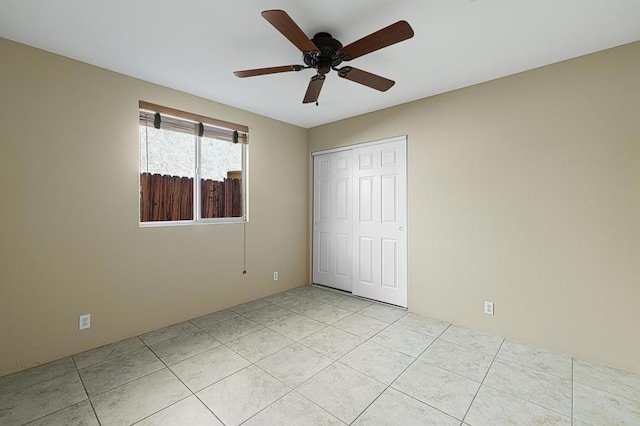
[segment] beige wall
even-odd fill
[[[306,130],[0,39],[0,302],[0,376],[15,371],[306,283],[308,275]],[[138,228],[138,133],[137,112],[139,99],[250,126],[250,222],[247,226],[248,275],[242,275],[242,224]],[[92,314],[92,329],[77,331],[79,314]],[[272,271],[280,272],[280,281],[272,282]]]
[[[374,113],[311,129],[308,134],[309,152],[404,134],[408,134],[409,266],[409,310],[632,371],[640,372],[640,139],[640,42]],[[495,302],[495,317],[483,315],[484,300]]]

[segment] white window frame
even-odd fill
[[[197,225],[222,224],[229,223],[249,223],[248,208],[248,202],[249,198],[248,193],[248,155],[249,157],[248,143],[240,143],[241,147],[241,196],[242,212],[241,216],[237,217],[202,218],[202,190],[200,181],[201,177],[201,142],[204,137],[194,134],[195,153],[194,164],[194,186],[193,203],[194,219],[190,220],[164,221],[146,221],[144,222],[140,220],[142,199],[140,190],[138,192],[138,221],[139,227],[155,227],[174,226]],[[138,135],[138,185],[140,189],[140,178],[142,172],[141,165],[140,140],[141,135]],[[193,121],[196,125],[197,122],[184,117],[174,116],[180,120]],[[139,124],[139,131],[142,131],[143,126]],[[139,109],[148,109],[141,106]]]

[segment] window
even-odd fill
[[[184,112],[141,101],[139,112],[140,134],[140,224],[243,222],[247,217],[246,199],[248,127]]]

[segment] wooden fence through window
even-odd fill
[[[193,187],[194,178],[145,173],[140,174],[140,202],[141,222],[158,221],[168,221],[193,220],[193,198],[194,194]],[[219,181],[208,179],[201,179],[201,218],[242,217],[241,179],[226,179]]]

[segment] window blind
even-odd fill
[[[200,136],[235,143],[248,143],[248,132],[232,128],[223,127],[222,125],[217,125],[171,114],[163,113],[157,109],[169,109],[164,107],[154,108],[150,108],[151,104],[140,102],[139,119],[140,125],[152,127]],[[183,113],[189,116],[206,119],[206,117],[194,116],[193,114]],[[233,127],[244,128],[247,126],[234,125],[230,123]],[[212,119],[206,121],[225,123],[218,120]],[[171,111],[179,113],[176,109]]]

